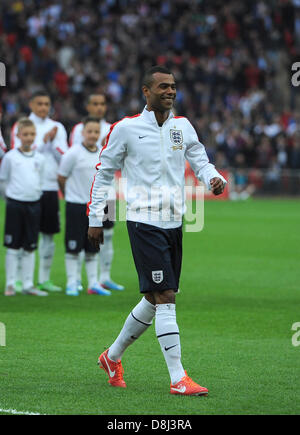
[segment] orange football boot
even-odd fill
[[[199,385],[196,383],[188,376],[186,370],[185,372],[186,376],[185,376],[177,383],[173,385],[171,383],[170,388],[170,393],[172,394],[187,395],[194,396],[207,395],[208,393],[208,389]]]
[[[123,376],[124,370],[121,363],[121,359],[116,362],[115,362],[109,359],[108,354],[108,350],[110,349],[108,349],[102,353],[99,357],[98,361],[98,365],[103,369],[105,370],[109,377],[108,383],[109,383],[113,386],[117,387],[126,388],[126,384],[123,378]]]

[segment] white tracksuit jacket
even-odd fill
[[[125,186],[124,193],[127,204],[127,220],[145,223],[162,228],[175,228],[180,226],[185,209],[184,203],[185,165],[185,159],[189,162],[197,178],[202,181],[210,189],[210,180],[216,176],[227,182],[216,170],[214,165],[210,164],[203,144],[199,142],[196,132],[186,117],[175,117],[171,111],[161,128],[158,124],[153,111],[148,111],[146,106],[142,113],[131,117],[127,117],[112,125],[106,143],[100,155],[100,160],[91,190],[91,197],[88,205],[89,223],[91,227],[102,227],[103,210],[106,204],[107,190],[111,184],[115,171],[121,169]]]

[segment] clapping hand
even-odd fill
[[[54,126],[52,129],[47,132],[44,136],[44,143],[47,143],[49,141],[53,141],[56,135],[57,131],[57,126]]]

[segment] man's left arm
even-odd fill
[[[219,195],[223,192],[227,183],[225,179],[216,169],[214,165],[210,163],[204,146],[199,140],[197,136],[196,132],[188,120],[187,133],[188,134],[187,147],[185,153],[186,158],[190,164],[197,178],[205,184],[208,189],[212,191],[214,195]]]

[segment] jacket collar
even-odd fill
[[[30,119],[35,123],[42,123],[48,120],[49,118],[50,117],[46,117],[45,119],[39,117],[32,112],[31,113],[29,116]]]
[[[155,116],[154,111],[148,111],[147,106],[148,105],[146,105],[143,110],[142,115],[147,121],[153,123],[157,124],[157,121]],[[170,109],[169,115],[166,121],[165,122],[169,121],[170,119],[174,117],[174,115],[172,111]]]

